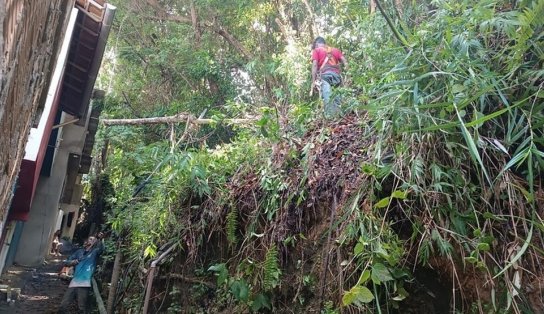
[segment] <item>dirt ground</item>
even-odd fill
[[[64,257],[57,257],[49,256],[44,265],[34,268],[19,266],[11,266],[7,270],[0,278],[0,285],[8,285],[12,288],[21,288],[21,293],[18,300],[11,304],[6,303],[6,293],[0,293],[0,313],[56,313],[62,297],[68,286],[68,282],[59,278],[57,274],[61,267],[60,262]]]

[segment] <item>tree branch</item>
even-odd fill
[[[198,28],[199,26],[197,22],[198,20],[194,7],[191,7],[191,16],[189,17],[169,13],[155,0],[147,0],[147,3],[157,11],[158,16],[147,16],[145,17],[152,20],[165,21],[169,21],[181,23],[188,24],[194,27],[196,26],[195,33],[196,37],[200,37],[200,31]],[[216,23],[209,22],[204,24],[204,26],[225,39],[243,55],[247,59],[253,59],[254,56],[231,34],[220,25]]]
[[[241,53],[243,54],[246,59],[252,59],[254,58],[253,54],[252,54],[246,50],[240,42],[233,36],[230,33],[220,26],[216,27],[212,27],[214,32],[218,34],[224,38]]]

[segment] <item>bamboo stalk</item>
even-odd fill
[[[391,20],[384,10],[379,0],[374,0],[374,1],[378,8],[381,13],[385,19],[387,23],[393,32],[394,35],[401,43],[406,52],[409,52],[410,48],[408,43],[404,37],[400,33],[393,24]]]
[[[129,119],[102,119],[101,121],[105,126],[124,125],[137,125],[152,124],[185,123],[190,123],[199,125],[210,124],[217,122],[216,120],[210,119],[196,118],[190,114],[184,113],[172,116],[158,117],[143,118]],[[228,119],[222,120],[228,124],[246,124],[251,123],[257,120],[259,118],[244,118],[240,119]]]

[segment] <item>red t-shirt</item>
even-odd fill
[[[319,48],[315,48],[312,52],[312,61],[316,60],[318,63],[318,69],[321,69],[322,65],[325,60],[327,56],[327,47],[317,47]],[[331,55],[336,59],[339,64],[341,59],[342,57],[343,59],[343,55],[342,53],[339,49],[332,47],[331,48]],[[334,71],[332,72],[340,73],[340,69],[338,65],[338,67],[329,67],[326,65],[321,71],[322,73],[327,72]]]

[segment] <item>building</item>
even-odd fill
[[[58,18],[63,17],[56,27],[58,32],[63,33],[54,37],[61,42],[53,44],[58,47],[46,94],[33,99],[38,102],[35,123],[31,125],[17,177],[16,183],[7,183],[14,194],[8,211],[4,210],[2,229],[0,256],[0,270],[14,262],[24,265],[34,266],[42,263],[50,248],[50,241],[55,230],[62,229],[65,236],[72,236],[77,218],[82,191],[81,176],[89,171],[94,137],[98,123],[99,107],[92,108],[91,102],[94,86],[115,12],[115,7],[98,0],[80,0],[61,7],[62,0],[56,8],[48,1],[43,1],[51,5],[46,9],[53,10]],[[39,2],[8,1],[7,6],[31,6]],[[103,93],[94,93],[99,102],[104,97]],[[40,27],[47,27],[49,23],[44,23]],[[54,18],[49,16],[45,21],[49,21]]]

